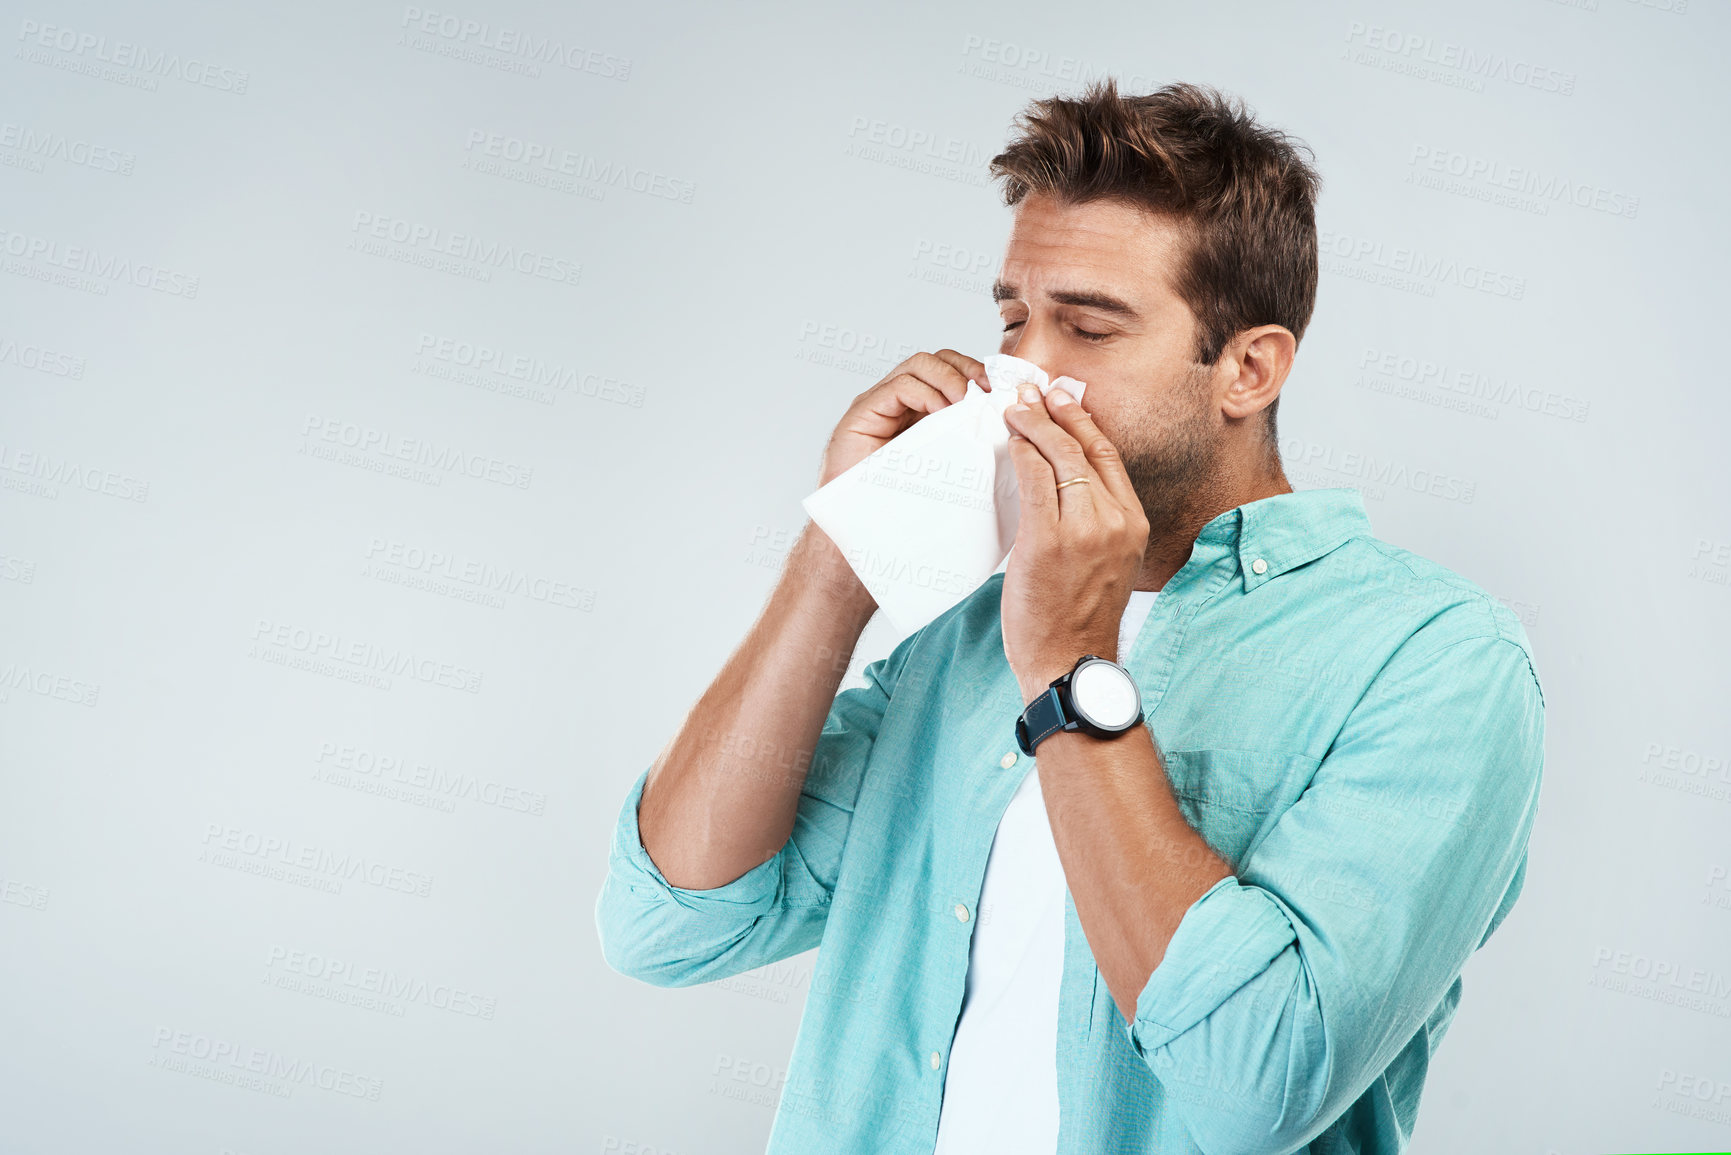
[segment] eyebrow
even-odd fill
[[[1129,320],[1141,320],[1139,312],[1127,302],[1100,291],[1092,290],[1056,290],[1046,294],[1054,301],[1060,304],[1091,308]],[[1016,298],[1020,295],[1016,287],[1001,280],[994,282],[992,293],[994,303]]]

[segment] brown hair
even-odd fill
[[[1241,102],[1207,86],[1175,82],[1146,95],[1120,96],[1110,76],[1074,98],[1056,96],[1036,101],[1017,118],[1020,134],[989,163],[993,178],[1004,178],[1004,203],[1014,206],[1031,192],[1048,193],[1069,204],[1114,197],[1179,219],[1190,236],[1189,251],[1175,272],[1174,287],[1198,319],[1196,362],[1213,365],[1236,333],[1260,324],[1279,323],[1301,340],[1313,311],[1318,281],[1318,248],[1314,206],[1321,178],[1299,154],[1311,152],[1302,142],[1257,123]],[[1278,396],[1265,410],[1267,440],[1273,441]]]

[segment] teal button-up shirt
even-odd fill
[[[1057,1050],[1061,1153],[1399,1153],[1412,1133],[1429,1060],[1455,1015],[1464,963],[1506,917],[1521,890],[1543,763],[1543,697],[1518,617],[1468,579],[1373,536],[1357,489],[1296,491],[1241,505],[1208,521],[1122,661],[1134,676],[1172,789],[1188,821],[1235,869],[1189,907],[1126,1023],[1100,975],[1068,893]],[[866,684],[837,694],[808,769],[791,838],[777,855],[713,890],[670,887],[640,844],[635,812],[648,771],[640,772],[620,811],[596,915],[605,960],[617,971],[664,987],[707,983],[820,947],[769,1144],[770,1155],[932,1151],[988,854],[1002,813],[1033,761],[1017,752],[1013,725],[1024,703],[1001,646],[1000,574],[865,668]]]

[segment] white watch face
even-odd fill
[[[1100,727],[1113,730],[1126,728],[1137,715],[1140,705],[1138,691],[1129,676],[1117,666],[1105,660],[1084,663],[1074,674],[1069,685],[1071,704],[1089,721]]]

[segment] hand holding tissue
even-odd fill
[[[804,499],[805,512],[833,541],[896,630],[908,635],[967,597],[998,569],[1014,544],[1020,512],[1018,478],[1009,453],[1010,432],[1003,413],[1016,402],[1019,386],[1032,383],[1044,393],[1060,385],[1080,402],[1085,384],[1065,376],[1050,381],[1039,366],[1007,354],[984,357],[989,393],[970,380],[965,398],[931,413]]]

